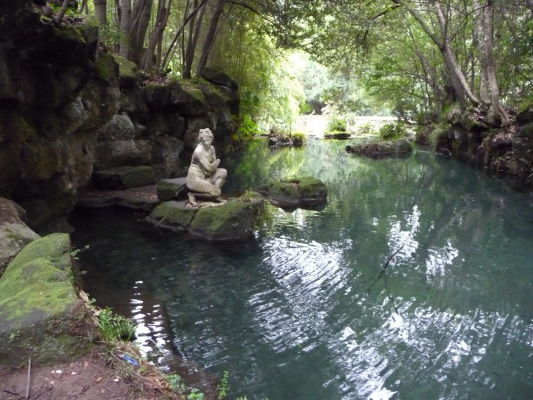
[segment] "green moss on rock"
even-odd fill
[[[52,234],[36,240],[27,245],[9,265],[0,281],[0,354],[1,364],[18,365],[25,363],[30,356],[38,363],[67,360],[81,354],[89,349],[91,345],[87,336],[89,330],[85,316],[86,309],[78,298],[74,289],[70,255],[71,248],[68,234]]]
[[[99,79],[107,83],[111,82],[119,76],[119,65],[115,61],[113,55],[105,53],[100,53],[97,57],[95,61],[96,72]]]
[[[169,201],[165,201],[157,206],[150,214],[147,219],[150,222],[159,227],[176,231],[186,231],[189,227],[197,211],[195,208],[188,208],[185,206],[185,202]]]
[[[239,198],[230,200],[219,206],[202,208],[198,210],[193,219],[189,229],[192,234],[208,240],[224,241],[235,240],[246,240],[252,238],[255,224],[263,205],[263,198],[258,194],[250,194]]]
[[[136,64],[129,60],[117,54],[113,54],[112,56],[114,60],[119,66],[119,78],[134,79],[136,78],[137,68]]]
[[[285,209],[304,208],[311,208],[311,209],[325,205],[327,201],[327,188],[323,182],[316,178],[307,176],[274,182],[260,189],[261,193],[267,196],[270,202],[275,205]]]

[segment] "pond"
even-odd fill
[[[297,210],[291,213],[269,206],[252,243],[215,244],[196,241],[184,235],[156,231],[128,211],[114,209],[84,210],[73,217],[75,246],[90,245],[90,249],[80,254],[82,268],[86,270],[84,286],[99,305],[109,305],[136,321],[139,344],[164,366],[174,353],[218,375],[229,370],[231,398],[247,395],[248,400],[429,399],[533,399],[533,206],[530,196],[512,191],[505,184],[459,162],[419,151],[407,159],[367,160],[345,153],[343,142],[310,141],[303,149],[268,150],[264,142],[252,142],[245,151],[222,160],[230,175],[224,192],[243,192],[271,179],[308,174],[323,180],[329,188],[328,206],[320,211]]]

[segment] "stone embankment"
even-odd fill
[[[98,50],[98,27],[91,23],[61,26],[43,23],[28,0],[0,4],[0,195],[17,202],[26,210],[30,226],[48,232],[58,230],[58,221],[64,220],[76,203],[80,189],[91,186],[94,172],[123,167],[146,166],[156,178],[170,178],[182,175],[186,164],[179,161],[183,151],[194,147],[198,128],[209,127],[214,133],[218,144],[223,147],[236,127],[235,116],[239,111],[238,87],[232,79],[217,71],[207,70],[203,78],[196,81],[146,80],[136,70],[134,65],[121,57]]]
[[[479,110],[471,110],[464,112],[453,110],[447,115],[447,121],[437,125],[426,126],[419,130],[416,139],[417,143],[428,146],[438,153],[450,155],[486,170],[492,175],[506,178],[516,189],[531,192],[533,188],[533,104],[526,104],[516,113],[511,114],[512,124],[504,128],[495,126],[486,113]]]

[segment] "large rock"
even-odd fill
[[[167,179],[163,179],[159,181],[156,186],[157,190],[157,195],[160,201],[166,201],[178,199],[180,197],[185,195],[187,191],[186,184],[186,177],[179,177],[181,178]]]
[[[263,199],[258,193],[253,193],[236,199],[232,199],[220,206],[200,208],[193,218],[189,228],[190,233],[203,239],[209,240],[220,241],[246,240],[253,238],[253,232],[257,218],[263,206]]]
[[[12,259],[25,245],[40,237],[35,233],[21,220],[24,214],[24,210],[15,203],[10,200],[0,197],[0,277],[6,266]]]
[[[259,194],[253,193],[229,200],[223,204],[201,208],[193,208],[187,207],[185,201],[168,201],[162,203],[154,209],[147,219],[151,223],[158,227],[175,231],[188,231],[193,235],[205,240],[220,241],[251,240],[257,219],[263,207],[263,199]]]
[[[85,353],[92,346],[89,340],[91,325],[86,317],[87,309],[77,296],[73,286],[73,277],[70,254],[71,250],[68,234],[53,234],[33,241],[26,246],[9,265],[0,281],[0,355],[0,364],[15,365],[26,364],[31,356],[33,362],[42,363],[64,361]]]
[[[175,201],[166,201],[158,205],[150,214],[147,218],[148,222],[149,222],[160,228],[182,232],[187,231],[198,209],[186,207],[185,201]]]
[[[272,204],[287,210],[293,210],[297,208],[301,208],[314,209],[319,208],[325,205],[327,201],[327,188],[323,182],[313,177],[302,177],[293,179],[283,180],[278,182],[274,182],[259,188],[259,192],[267,197]]]
[[[237,90],[239,86],[237,82],[222,71],[212,68],[206,68],[202,74],[202,78],[213,84],[223,86],[229,87],[233,90]]]
[[[126,113],[114,115],[111,119],[98,130],[98,141],[111,140],[127,140],[135,138],[135,127],[132,121]]]
[[[155,183],[155,176],[152,167],[148,166],[140,166],[134,167],[125,166],[104,170],[96,171],[94,175],[95,184],[101,189],[126,189],[151,185]]]
[[[379,159],[377,158],[400,157],[409,155],[412,151],[412,146],[408,139],[400,139],[398,140],[359,144],[345,147],[347,152],[352,153],[370,158]]]

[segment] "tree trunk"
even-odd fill
[[[483,35],[480,40],[483,41],[482,49],[482,69],[486,71],[486,75],[490,96],[490,100],[493,116],[500,121],[502,126],[506,126],[510,123],[508,114],[502,106],[500,100],[500,96],[496,73],[496,63],[494,55],[493,28],[493,17],[494,13],[493,4],[493,0],[488,0],[484,8],[481,12],[481,17],[480,26]]]
[[[215,10],[211,19],[208,31],[205,39],[197,69],[197,76],[201,76],[207,65],[208,59],[213,46],[216,39],[216,35],[218,31],[218,26],[219,22],[224,10],[224,7],[228,0],[218,0],[216,6]]]
[[[162,40],[163,32],[166,27],[170,13],[170,7],[173,0],[168,0],[168,6],[165,0],[161,0],[159,6],[155,25],[150,37],[147,48],[143,57],[142,66],[146,71],[150,70],[156,65],[161,65],[161,60],[155,60],[157,46]]]
[[[131,14],[132,18],[129,35],[130,39],[130,59],[139,65],[141,60],[145,38],[151,15],[152,5],[152,0],[136,0]]]
[[[94,5],[96,17],[100,25],[107,25],[107,13],[106,15],[107,7],[107,0],[94,0]]]
[[[183,73],[183,78],[190,78],[191,76],[192,66],[194,61],[194,57],[196,50],[197,44],[200,34],[201,27],[203,23],[203,19],[205,14],[206,7],[205,6],[201,8],[200,14],[196,23],[195,26],[194,32],[192,32],[192,36],[190,36],[185,59],[185,65]]]
[[[130,37],[129,35],[131,23],[131,0],[119,0],[120,22],[119,24],[120,32],[119,54],[125,58],[129,58],[130,44]]]

